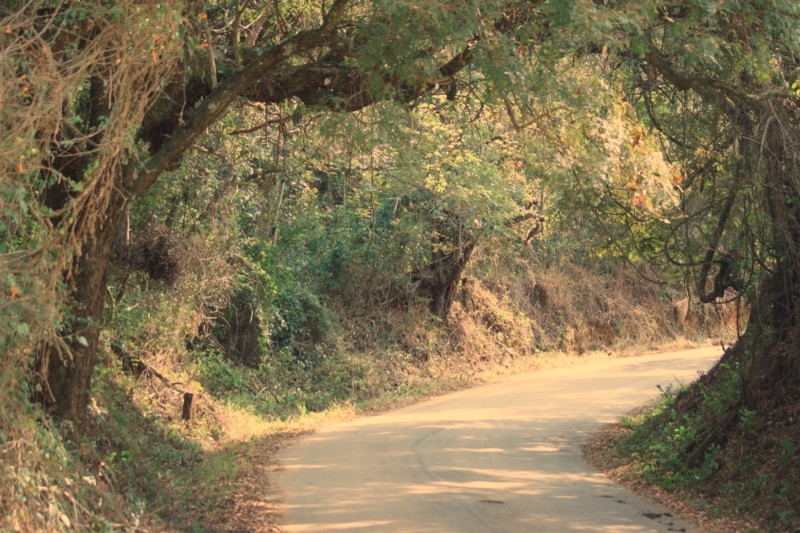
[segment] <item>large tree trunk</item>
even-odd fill
[[[769,229],[755,254],[762,254],[756,259],[765,269],[756,297],[750,303],[750,317],[744,334],[725,354],[719,363],[706,374],[695,387],[714,387],[733,378],[740,383],[736,396],[730,398],[723,415],[714,419],[689,447],[687,457],[688,464],[699,464],[710,446],[723,442],[743,408],[766,415],[800,400],[800,200],[800,148],[797,143],[800,136],[797,119],[800,111],[793,103],[779,100],[770,102],[761,109],[758,130],[744,142],[743,160],[751,187],[760,195],[764,212],[769,219]],[[678,402],[678,410],[701,410],[704,394],[694,394],[691,388]]]
[[[116,188],[103,213],[94,219],[94,227],[82,229],[92,233],[83,246],[80,254],[75,260],[67,281],[71,287],[70,318],[62,335],[62,339],[68,350],[53,344],[44,346],[40,354],[39,367],[44,382],[43,401],[47,410],[58,417],[75,420],[86,412],[92,375],[96,361],[99,345],[99,336],[103,323],[103,314],[105,302],[107,273],[118,227],[124,215],[125,196]]]
[[[106,277],[117,230],[122,219],[126,202],[144,194],[163,173],[177,164],[199,136],[218,120],[244,88],[295,52],[320,46],[328,36],[327,30],[320,29],[301,33],[272,49],[258,60],[209,92],[200,107],[193,111],[185,123],[179,123],[174,119],[181,111],[184,101],[180,98],[161,97],[144,119],[137,137],[150,143],[151,156],[142,166],[137,160],[120,168],[109,191],[105,190],[93,197],[92,205],[82,207],[73,214],[84,218],[66,231],[77,231],[74,241],[81,247],[64,279],[71,289],[70,320],[61,332],[61,341],[43,346],[38,355],[38,368],[42,384],[41,399],[47,410],[58,417],[75,420],[85,414],[92,374],[97,357],[105,301]],[[91,162],[87,157],[70,157],[66,154],[56,162],[55,168],[75,182],[82,182]],[[52,190],[47,191],[45,201],[54,208],[66,207],[73,199],[61,180]],[[331,10],[340,14],[346,2],[337,0]],[[102,194],[108,194],[108,203],[103,203]]]
[[[800,287],[795,279],[787,284],[785,265],[781,262],[776,271],[762,282],[760,293],[752,304],[750,317],[744,334],[700,380],[679,396],[676,405],[677,413],[702,411],[706,396],[701,389],[725,388],[732,379],[738,381],[739,387],[735,395],[729,396],[721,414],[707,421],[707,425],[686,449],[686,462],[691,466],[698,466],[711,446],[723,443],[738,420],[743,408],[766,417],[771,413],[800,400],[800,323],[797,319],[800,299]]]
[[[741,341],[749,344],[750,360],[745,359],[742,363],[747,376],[743,393],[745,403],[757,409],[772,401],[800,397],[800,269],[800,143],[800,108],[792,102],[776,99],[762,109],[762,118],[757,142],[751,142],[752,159],[757,161],[758,176],[763,184],[763,203],[770,220],[771,242],[766,243],[768,252],[765,262],[768,269],[753,307],[749,325],[753,333]]]
[[[446,320],[457,294],[458,287],[461,281],[463,273],[468,264],[477,242],[477,237],[470,234],[459,215],[445,212],[448,216],[436,221],[436,231],[432,244],[434,249],[431,260],[427,267],[418,272],[413,276],[418,282],[417,293],[421,296],[430,299],[430,311],[442,320]]]
[[[470,242],[462,247],[447,254],[440,258],[435,264],[430,266],[430,276],[423,285],[423,290],[431,299],[430,307],[431,312],[443,320],[447,318],[456,296],[463,272],[468,263],[475,244]]]

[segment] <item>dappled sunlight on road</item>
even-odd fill
[[[373,531],[377,529],[387,530],[391,528],[392,522],[384,520],[374,520],[372,521],[367,521],[345,522],[334,524],[329,524],[321,527],[316,524],[298,524],[297,526],[304,530],[325,531],[353,531],[362,530]]]
[[[711,350],[704,357],[618,360],[526,376],[506,383],[451,394],[403,410],[327,428],[280,454],[284,469],[276,480],[285,491],[283,495],[289,520],[287,531],[369,530],[374,531],[656,531],[681,530],[670,515],[652,521],[642,515],[659,507],[639,500],[588,467],[582,456],[582,445],[599,424],[657,394],[656,385],[667,385],[676,376],[688,381],[713,360]]]
[[[502,453],[510,453],[510,451],[499,448],[479,448],[475,449],[462,447],[458,448],[451,447],[446,450],[449,453]]]

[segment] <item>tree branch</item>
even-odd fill
[[[689,73],[681,72],[652,44],[646,52],[645,57],[647,63],[653,67],[671,84],[680,90],[686,91],[690,90],[701,91],[709,89],[713,89],[735,100],[743,100],[748,101],[753,98],[740,92],[732,85],[717,79],[705,76],[696,76]]]
[[[279,64],[292,56],[326,45],[331,35],[329,21],[338,19],[338,15],[333,12],[334,18],[328,17],[321,28],[302,32],[266,51],[259,53],[250,63],[227,80],[221,83],[203,100],[202,104],[192,115],[185,125],[178,127],[169,139],[164,142],[153,156],[141,167],[129,167],[126,183],[126,191],[133,196],[138,196],[145,192],[165,170],[176,163],[184,153],[206,129],[215,123],[227,110],[230,105],[253,81],[264,77]],[[348,0],[338,0],[331,10],[344,8]]]
[[[148,189],[163,172],[176,164],[182,155],[206,129],[216,122],[239,95],[265,103],[278,103],[293,97],[299,97],[306,105],[344,111],[355,111],[376,103],[378,98],[369,90],[366,73],[354,67],[335,62],[322,60],[299,66],[281,66],[287,59],[317,48],[340,46],[336,31],[348,7],[349,0],[336,0],[326,14],[320,28],[302,32],[267,50],[247,49],[248,60],[245,66],[209,92],[201,83],[192,88],[192,97],[185,102],[190,105],[207,95],[185,124],[173,129],[175,122],[174,111],[177,106],[174,101],[166,102],[142,128],[142,138],[149,140],[156,151],[143,166],[128,169],[126,192],[132,196],[138,196]],[[455,75],[467,66],[475,58],[471,48],[486,35],[475,34],[462,50],[439,68],[439,77],[435,79],[422,79],[414,84],[402,83],[390,74],[383,76],[387,87],[396,87],[395,93],[384,96],[406,103],[430,91],[450,89],[455,82]],[[493,24],[493,32],[507,33],[528,19],[531,5],[525,2],[510,9]]]

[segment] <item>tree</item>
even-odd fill
[[[712,445],[721,442],[743,409],[761,413],[800,399],[800,364],[796,349],[800,335],[798,327],[798,197],[800,100],[791,88],[797,79],[800,38],[796,30],[800,9],[793,3],[741,4],[737,2],[723,2],[714,6],[695,4],[677,6],[649,4],[641,11],[618,12],[594,5],[592,19],[612,24],[624,38],[608,46],[616,48],[615,61],[643,118],[662,138],[664,154],[684,169],[677,187],[681,199],[664,247],[670,261],[697,271],[695,291],[700,302],[711,303],[735,295],[746,298],[752,312],[745,333],[703,381],[713,384],[722,381],[731,369],[738,374],[740,389],[722,414],[703,429],[686,452],[688,463],[696,463]],[[642,30],[636,35],[626,31],[632,23]],[[701,397],[689,395],[689,404]]]
[[[796,343],[798,254],[797,99],[787,87],[797,76],[799,7],[770,1],[759,5],[643,2],[506,2],[494,0],[460,2],[335,0],[331,2],[262,5],[254,2],[187,4],[183,10],[157,2],[71,2],[52,7],[44,0],[0,7],[3,31],[5,174],[17,178],[3,183],[5,240],[14,244],[3,255],[8,290],[15,299],[18,280],[27,279],[25,288],[69,308],[62,321],[54,305],[29,340],[37,341],[43,400],[58,417],[78,418],[84,410],[103,317],[107,264],[126,208],[180,161],[203,133],[241,99],[263,103],[295,101],[303,106],[350,113],[388,99],[404,105],[436,92],[455,98],[464,87],[495,103],[510,93],[509,114],[536,99],[532,72],[558,73],[566,58],[598,57],[611,83],[632,83],[635,95],[690,94],[724,119],[724,127],[737,142],[730,191],[735,205],[737,188],[748,186],[767,233],[751,238],[764,279],[754,303],[752,330],[740,345],[772,356],[754,359],[749,370],[769,381],[786,369],[794,387],[798,384],[797,357],[782,348]],[[723,215],[700,263],[703,279],[716,264],[720,273],[725,264],[718,235],[724,234],[728,217]],[[16,298],[8,319],[18,333],[4,340],[18,354],[32,309]],[[667,125],[660,128],[653,113],[652,124],[673,144]],[[720,283],[736,289],[735,278],[719,275]],[[684,160],[674,162],[703,174]],[[467,259],[469,247],[458,245]],[[728,145],[716,143],[718,153]]]
[[[125,208],[152,186],[239,97],[270,104],[296,98],[308,105],[352,112],[385,98],[406,102],[430,91],[451,91],[456,74],[477,58],[479,47],[521,23],[522,9],[500,10],[501,4],[443,6],[427,12],[414,2],[365,4],[336,0],[315,14],[303,10],[290,27],[283,13],[264,8],[250,27],[252,32],[241,47],[241,17],[248,5],[235,8],[232,42],[208,41],[207,23],[211,16],[228,17],[227,3],[205,11],[190,2],[183,13],[158,2],[126,3],[75,2],[50,8],[46,2],[13,4],[3,9],[4,69],[15,72],[6,91],[17,107],[6,114],[6,130],[19,133],[24,142],[10,148],[6,161],[21,162],[17,174],[28,178],[28,198],[44,198],[37,212],[42,239],[34,254],[11,250],[8,269],[21,274],[55,250],[57,256],[42,267],[53,282],[42,292],[55,296],[61,286],[69,309],[63,322],[54,319],[39,337],[37,363],[44,403],[59,417],[76,419],[85,411],[102,322],[108,262]],[[34,123],[10,123],[34,110],[51,119],[49,131]],[[45,53],[57,78],[48,80],[35,59]],[[54,97],[44,87],[68,83],[66,96]],[[23,235],[27,222],[11,225],[7,231],[13,238]],[[54,98],[57,105],[48,107],[40,101]],[[21,161],[33,159],[29,173]],[[387,31],[395,36],[387,46]]]

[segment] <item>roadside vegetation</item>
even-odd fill
[[[587,448],[587,455],[591,463],[618,481],[647,496],[660,501],[685,516],[693,518],[708,530],[767,531],[795,531],[800,525],[800,480],[797,474],[798,449],[797,408],[773,409],[766,417],[744,407],[734,414],[730,409],[741,389],[741,371],[725,366],[713,375],[721,382],[711,384],[707,374],[694,384],[664,390],[658,403],[638,410],[592,438]],[[738,420],[729,429],[722,444],[718,441],[705,449],[699,448],[705,441],[719,439],[706,429],[719,425],[721,420],[735,416]]]
[[[257,2],[248,0],[199,2],[7,1],[0,9],[0,289],[0,507],[3,530],[203,530],[259,518],[259,510],[237,508],[242,491],[270,491],[253,480],[279,442],[324,420],[398,405],[592,351],[654,349],[667,343],[724,339],[732,348],[698,386],[667,395],[655,413],[625,422],[633,433],[619,444],[647,480],[673,490],[696,486],[732,494],[740,510],[766,505],[765,528],[797,527],[798,354],[798,163],[800,8],[791,3],[535,2],[323,1]]]

